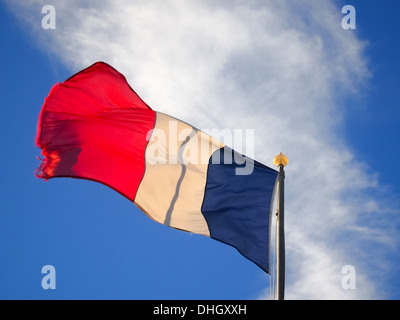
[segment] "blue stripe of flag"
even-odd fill
[[[202,208],[202,212],[208,224],[211,238],[221,241],[234,247],[244,256],[255,263],[266,272],[269,273],[269,241],[271,204],[278,172],[258,162],[237,153],[228,147],[224,147],[214,152],[209,162],[205,192]],[[250,174],[244,174],[248,168],[252,169]]]

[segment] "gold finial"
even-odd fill
[[[281,153],[280,154],[275,157],[274,157],[273,161],[275,165],[279,167],[280,165],[281,167],[281,165],[285,167],[288,163],[288,159],[287,156]]]

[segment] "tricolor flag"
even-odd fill
[[[61,83],[54,85],[45,101],[39,116],[36,143],[42,150],[44,158],[36,173],[39,178],[48,179],[58,177],[80,178],[102,183],[115,190],[130,200],[153,220],[177,229],[207,236],[232,246],[247,258],[269,273],[269,235],[272,200],[278,172],[234,151],[219,141],[184,122],[162,113],[153,111],[135,92],[129,85],[124,76],[106,63],[97,62]]]

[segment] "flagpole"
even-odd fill
[[[274,164],[279,168],[278,181],[278,192],[277,215],[277,273],[276,277],[277,285],[277,300],[284,300],[285,282],[285,248],[284,225],[284,185],[285,173],[284,168],[288,163],[288,158],[281,153],[274,158]]]

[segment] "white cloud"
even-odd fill
[[[40,16],[32,15],[45,1],[14,1],[12,6],[17,15],[30,22],[43,46],[58,56],[75,71],[99,60],[106,61],[126,75],[130,83],[144,100],[155,109],[175,116],[200,128],[255,128],[255,158],[272,166],[272,159],[280,150],[288,155],[291,164],[287,167],[286,226],[287,264],[287,297],[292,299],[381,298],[378,284],[368,269],[379,268],[378,263],[398,240],[381,214],[393,209],[377,210],[384,207],[381,194],[375,195],[380,186],[378,180],[361,161],[355,158],[339,132],[346,114],[340,97],[356,93],[370,75],[363,52],[365,45],[353,32],[345,32],[341,27],[341,10],[331,2],[299,1],[167,1],[163,0],[141,1],[86,1],[84,7],[80,1],[53,1],[57,14],[57,29],[47,33],[40,29]],[[341,267],[348,264],[355,265],[357,272],[357,289],[350,292],[341,289]]]

